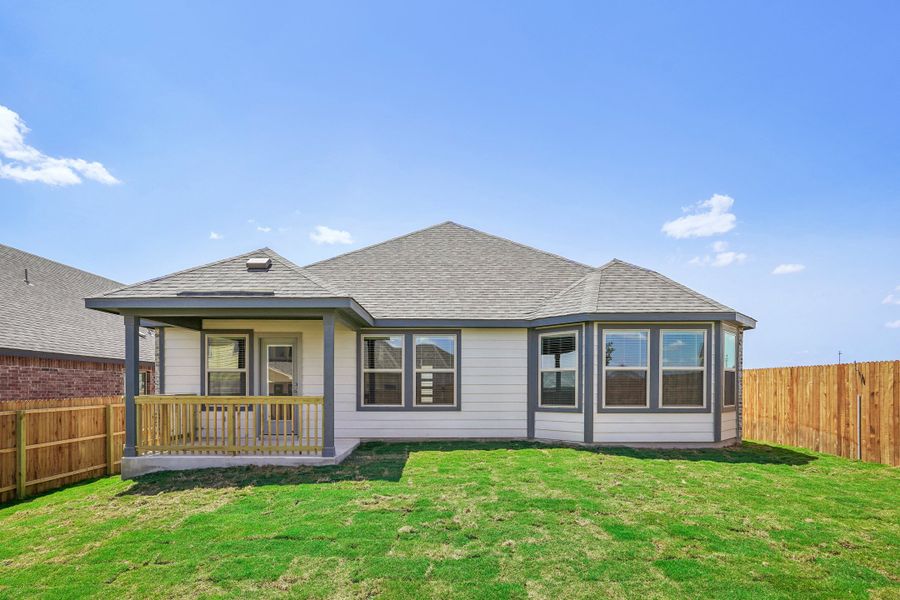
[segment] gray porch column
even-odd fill
[[[123,455],[127,457],[136,457],[136,416],[135,397],[138,393],[139,379],[140,344],[140,318],[133,316],[125,316],[125,398],[125,443]]]
[[[324,384],[323,389],[324,401],[323,424],[324,435],[322,456],[331,457],[335,456],[334,429],[334,416],[335,412],[334,399],[334,390],[335,362],[334,358],[335,346],[335,316],[334,312],[327,312],[323,318],[324,357],[323,366]]]

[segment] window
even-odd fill
[[[705,403],[705,378],[706,370],[705,361],[706,333],[702,330],[662,330],[661,335],[661,406],[679,408],[703,407]]]
[[[139,376],[139,395],[146,395],[148,394],[150,378],[150,372],[146,371],[140,371]]]
[[[207,379],[206,394],[210,396],[242,396],[247,394],[247,359],[246,355],[247,341],[247,335],[206,335],[206,375]]]
[[[649,330],[610,330],[603,333],[604,373],[603,406],[608,407],[649,407]]]
[[[404,335],[395,335],[383,334],[381,335],[362,335],[362,375],[363,379],[362,392],[362,404],[370,406],[403,406],[403,393]]]
[[[734,407],[736,403],[737,390],[736,363],[736,333],[728,331],[724,331],[724,373],[723,382],[724,386],[723,395],[723,406],[728,407]]]
[[[577,336],[576,332],[544,334],[539,336],[540,356],[540,368],[539,407],[552,407],[573,408],[577,407],[577,389],[578,367]]]
[[[456,404],[456,335],[414,335],[415,386],[415,405],[420,406],[429,406],[433,405],[452,406]]]

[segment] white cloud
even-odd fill
[[[255,230],[266,233],[271,232],[272,228],[267,226],[257,226]]]
[[[716,241],[710,246],[714,252],[725,252],[728,247],[728,243],[725,241]]]
[[[318,244],[352,244],[353,240],[351,234],[347,231],[333,229],[322,225],[317,225],[314,232],[310,232],[310,239]]]
[[[888,328],[893,328],[895,329],[900,328],[900,319],[886,322],[885,325]]]
[[[707,255],[694,257],[689,262],[689,264],[700,266],[725,267],[742,263],[747,259],[748,255],[742,252],[726,251],[727,245],[725,242],[717,242],[712,246],[717,253],[713,256]]]
[[[723,267],[735,264],[739,264],[745,261],[748,256],[744,253],[729,251],[727,252],[721,252],[716,255],[712,262],[712,267]]]
[[[735,201],[732,197],[716,194],[710,198],[684,210],[690,214],[665,223],[661,230],[667,235],[678,239],[693,237],[705,237],[728,232],[736,226],[736,216],[729,211]]]
[[[20,182],[36,182],[60,186],[78,184],[85,178],[109,185],[121,183],[100,163],[77,158],[53,158],[25,143],[25,136],[30,130],[18,114],[0,104],[0,156],[7,161],[0,161],[0,178],[9,179]]]
[[[893,293],[889,293],[882,301],[883,304],[895,304],[900,305],[900,294],[896,295]],[[900,292],[900,284],[894,288],[896,292]]]
[[[219,240],[223,239],[223,235],[214,231],[211,231],[209,235],[209,239],[212,240]]]
[[[785,264],[780,264],[773,269],[772,274],[777,275],[781,275],[797,273],[802,271],[806,268],[804,264],[790,263],[783,263]]]

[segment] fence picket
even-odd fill
[[[862,460],[900,466],[900,360],[860,363],[744,370],[742,418],[745,438],[797,446],[850,458],[857,458],[857,448],[861,448]],[[861,423],[857,416],[857,393],[861,396]]]

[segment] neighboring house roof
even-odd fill
[[[19,250],[0,244],[0,352],[9,351],[124,360],[125,331],[122,317],[87,309],[84,304],[84,298],[121,286],[121,283]],[[153,361],[155,352],[150,331],[145,331],[141,346],[141,360]],[[24,280],[27,268],[29,284]]]
[[[653,271],[615,260],[597,268],[451,222],[447,222],[300,268],[267,248],[112,291],[102,296],[106,303],[114,299],[169,298],[190,295],[232,296],[264,294],[282,298],[350,298],[376,319],[419,319],[524,320],[592,313],[718,313],[735,311]],[[258,256],[272,257],[273,267],[267,272],[248,271],[246,258]]]

